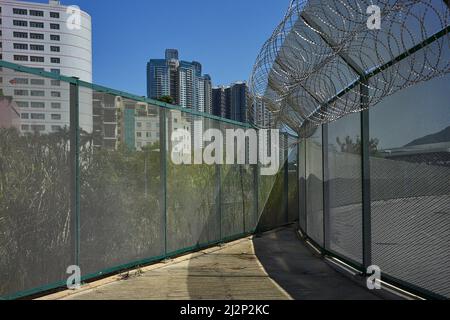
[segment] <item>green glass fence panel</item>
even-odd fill
[[[70,142],[70,84],[20,72],[3,67],[0,71],[0,297],[13,297],[33,292],[39,288],[66,283],[66,268],[76,264],[75,249],[74,214],[71,198],[73,194],[73,186],[70,182],[73,178],[73,149]]]
[[[302,231],[306,233],[306,215],[307,217],[306,210],[307,206],[306,199],[306,139],[301,139],[299,145],[299,157],[298,164],[299,171],[298,169],[299,179],[299,226]]]
[[[359,113],[354,113],[346,116],[328,125],[328,145],[323,147],[328,148],[327,152],[328,160],[328,167],[325,171],[325,182],[328,186],[326,195],[329,207],[329,217],[327,231],[329,250],[333,251],[355,262],[362,263],[362,187],[361,130],[361,119]]]
[[[256,209],[256,198],[255,173],[257,169],[255,165],[248,165],[241,165],[243,185],[243,204],[244,216],[245,220],[244,231],[247,233],[253,232],[256,228],[258,222]]]
[[[288,164],[287,168],[288,172],[288,221],[291,222],[297,221],[299,216],[299,191],[298,168],[298,139],[290,136],[288,139]]]
[[[278,172],[274,175],[264,175],[260,174],[259,179],[259,215],[258,230],[262,231],[283,225],[287,223],[286,200],[286,196],[285,165],[285,155],[284,151],[286,147],[285,140],[285,136],[280,134],[278,143],[279,145],[279,163]],[[268,138],[266,143],[269,145],[268,150],[270,150],[270,143],[272,143],[271,139]]]
[[[145,103],[80,86],[80,238],[80,264],[82,275],[86,277],[97,274],[122,265],[162,255],[164,251],[164,239],[163,220],[160,207],[161,180],[159,134],[159,108]]]
[[[257,131],[253,129],[222,123],[221,128],[224,138],[224,154],[225,164],[220,166],[221,174],[221,198],[222,220],[222,234],[225,238],[253,231],[256,227],[257,222],[256,205],[256,196],[255,175],[257,156]]]
[[[322,135],[322,127],[318,127],[314,134],[310,138],[306,140],[306,175],[307,179],[306,182],[306,198],[307,208],[306,212],[307,230],[308,234],[314,241],[320,245],[323,245],[323,180]]]
[[[218,121],[203,118],[174,110],[166,110],[167,129],[167,159],[166,163],[167,169],[167,251],[172,252],[187,248],[206,244],[220,240],[220,229],[219,194],[216,181],[217,169],[215,164],[204,164],[202,155],[207,144],[202,142],[203,132],[216,129],[221,130]],[[187,164],[180,164],[173,158],[181,155],[186,158]],[[184,141],[189,147],[179,154],[177,150]]]
[[[373,264],[378,265],[383,273],[418,287],[449,298],[450,292],[448,277],[450,270],[450,182],[450,111],[449,76],[445,76],[400,92],[386,99],[370,111],[370,135],[371,141],[370,172],[371,176],[372,254]],[[382,75],[370,81],[382,81]]]
[[[221,203],[222,213],[222,236],[226,238],[235,235],[244,233],[246,215],[245,214],[245,209],[246,201],[244,197],[245,188],[244,183],[243,167],[239,165],[221,165],[221,175],[222,179],[221,183],[222,193]]]

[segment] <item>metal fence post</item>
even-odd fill
[[[221,243],[223,239],[222,232],[222,190],[221,176],[222,178],[221,171],[221,167],[218,163],[215,166],[215,185],[216,193],[215,191],[216,201],[216,209],[217,221],[219,229],[219,240]]]
[[[257,144],[256,149],[257,155],[256,157],[257,161],[255,165],[253,170],[254,176],[254,189],[255,195],[254,193],[255,200],[254,198],[255,204],[255,213],[254,211],[255,217],[253,229],[253,232],[255,232],[257,228],[259,217],[259,178],[260,172],[259,159],[260,161],[259,155],[260,145],[259,134],[259,130],[256,130]]]
[[[330,227],[330,205],[328,197],[329,195],[329,183],[327,179],[329,175],[328,164],[329,166],[328,151],[328,124],[322,124],[322,164],[323,194],[323,238],[324,248],[329,249],[330,239],[329,235]]]
[[[363,263],[364,271],[366,271],[368,266],[372,265],[371,256],[371,202],[370,179],[370,153],[369,144],[370,140],[369,123],[369,111],[367,110],[369,99],[369,95],[368,80],[363,80],[360,86],[361,106],[364,111],[361,112],[361,137],[362,177],[362,192],[363,212],[362,223]]]
[[[289,183],[288,164],[289,150],[288,139],[288,135],[289,134],[285,133],[283,134],[284,140],[283,138],[284,152],[284,161],[283,166],[284,182],[283,203],[285,214],[286,223],[289,223],[289,216],[288,205],[289,199],[288,195],[289,189]]]
[[[71,191],[71,210],[74,216],[74,220],[73,223],[75,235],[74,254],[75,265],[80,266],[80,137],[79,114],[79,88],[78,79],[75,77],[75,82],[70,84],[69,95],[70,93],[70,152],[71,184],[72,182]]]
[[[160,153],[161,183],[161,195],[160,193],[161,214],[163,225],[161,226],[161,230],[164,235],[164,256],[167,256],[168,251],[167,226],[167,177],[167,142],[168,134],[166,126],[166,115],[167,111],[163,108],[160,108]]]

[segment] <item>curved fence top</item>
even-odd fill
[[[275,119],[274,123],[287,125],[303,135],[311,128],[323,123],[331,122],[349,113],[363,110],[378,103],[385,97],[402,89],[450,72],[450,62],[445,57],[444,51],[449,49],[450,13],[448,0],[406,0],[402,1],[386,0],[375,1],[369,0],[293,0],[284,18],[264,45],[256,60],[250,82],[250,91],[253,98],[262,100]]]

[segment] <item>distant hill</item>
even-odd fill
[[[449,142],[450,140],[450,126],[437,133],[428,135],[417,139],[413,141],[406,145],[404,146],[407,147],[428,144],[436,143]]]

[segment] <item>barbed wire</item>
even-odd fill
[[[378,103],[387,96],[405,88],[450,72],[450,19],[449,0],[405,0],[401,1],[387,0],[293,0],[284,18],[263,46],[256,60],[249,83],[251,98],[256,106],[262,102],[273,118],[271,126],[287,125],[302,136],[310,134],[318,125],[336,120],[349,113],[362,111]],[[380,9],[380,29],[371,28],[371,10],[375,4]],[[257,119],[254,115],[255,109],[249,107],[249,119]]]

